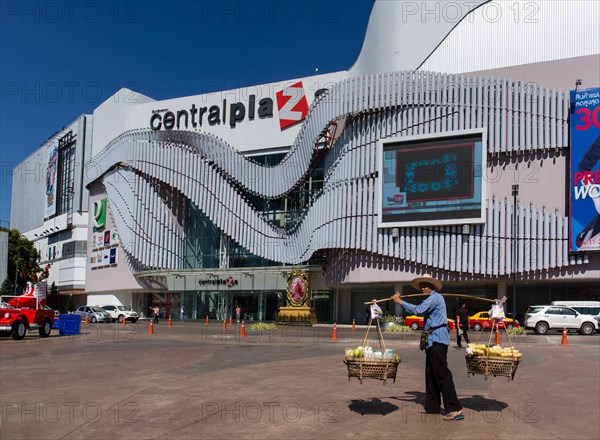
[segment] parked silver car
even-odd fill
[[[99,322],[112,322],[110,314],[99,306],[80,306],[74,313],[80,315],[83,321],[87,315],[90,322],[94,323]]]

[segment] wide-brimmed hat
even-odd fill
[[[441,290],[443,285],[441,281],[435,278],[434,278],[429,274],[424,274],[423,276],[413,279],[410,284],[414,288],[418,290],[420,290],[420,284],[423,283],[428,283],[434,286],[434,290],[438,291]]]

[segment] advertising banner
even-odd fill
[[[94,252],[90,257],[89,262],[91,268],[94,269],[104,267],[113,266],[118,264],[118,248],[111,248]]]
[[[56,182],[58,163],[58,150],[53,146],[47,149],[47,167],[45,191],[45,219],[56,214],[56,193],[57,187]]]
[[[571,92],[571,119],[570,123],[571,139],[571,173],[570,177],[571,187],[570,220],[570,247],[572,251],[593,250],[600,250],[600,88],[591,88]]]
[[[380,197],[378,207],[379,227],[408,227],[419,226],[480,223],[484,222],[485,181],[483,177],[483,171],[486,167],[486,141],[485,132],[480,130],[465,131],[450,133],[394,138],[379,142]]]
[[[101,230],[105,227],[106,223],[107,204],[107,200],[106,198],[98,200],[93,203],[93,231],[96,232]]]

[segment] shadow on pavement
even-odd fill
[[[477,412],[484,411],[497,411],[499,412],[505,409],[509,406],[507,403],[493,399],[489,399],[479,395],[474,395],[476,396],[458,398],[460,401],[463,408],[467,408]]]
[[[459,399],[461,404],[464,409],[469,409],[477,412],[484,411],[501,411],[505,409],[509,406],[507,403],[493,399],[489,399],[479,395],[473,395],[475,396],[461,397]],[[415,396],[412,398],[405,398],[395,397],[393,398],[401,401],[412,402],[416,404],[424,405],[425,401],[425,393],[418,391],[406,391],[405,394]]]
[[[386,415],[399,409],[397,405],[392,404],[388,402],[383,401],[378,398],[372,398],[370,399],[357,399],[351,400],[349,405],[349,409],[354,412],[359,413],[362,415],[368,414],[381,415]]]

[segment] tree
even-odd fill
[[[67,303],[67,311],[70,313],[74,312],[76,310],[73,294],[70,294]]]
[[[24,291],[27,281],[37,281],[39,277],[47,276],[49,267],[41,269],[39,265],[40,256],[32,241],[23,236],[17,229],[12,229],[0,228],[4,231],[8,231],[8,253],[7,276],[2,286],[2,294],[13,294],[15,291],[15,275],[17,272],[17,282],[16,293],[20,294]]]

